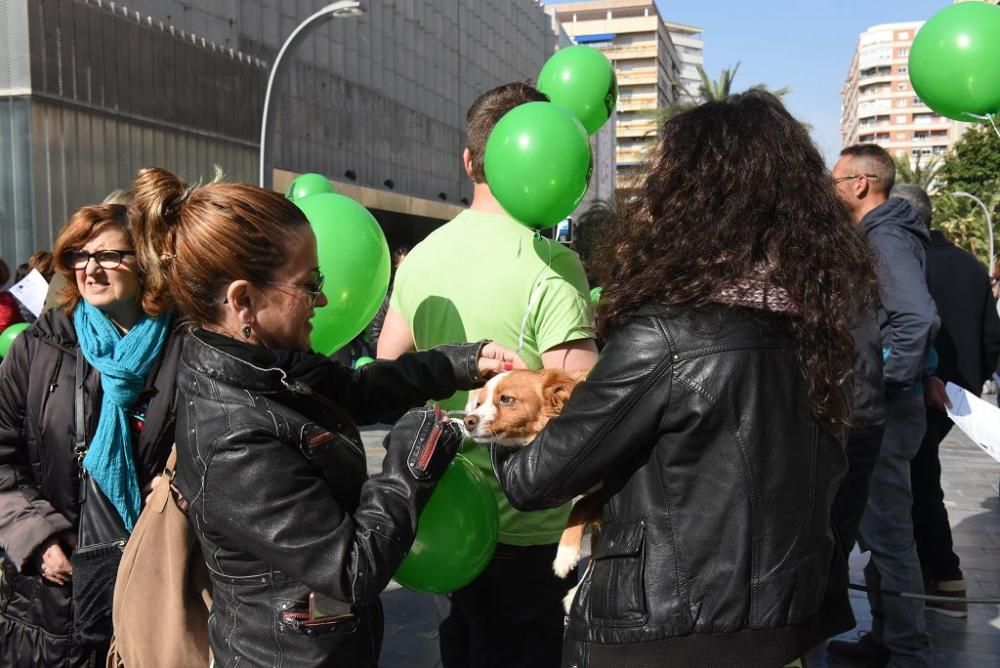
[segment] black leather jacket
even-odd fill
[[[609,340],[588,379],[577,387],[560,416],[552,420],[531,445],[523,449],[492,448],[496,473],[512,504],[523,511],[558,506],[602,482],[610,498],[603,509],[603,525],[570,613],[563,659],[565,666],[726,666],[776,668],[803,654],[824,635],[819,617],[834,554],[829,507],[846,466],[842,435],[826,429],[810,414],[805,383],[785,316],[720,305],[701,308],[647,308]]]
[[[382,473],[368,480],[365,453],[355,424],[394,420],[405,409],[473,386],[479,344],[452,346],[402,356],[397,362],[374,363],[354,372],[313,354],[294,354],[267,361],[271,353],[197,330],[187,338],[178,376],[177,486],[190,505],[188,512],[210,570],[214,597],[208,632],[216,666],[376,666],[382,635],[382,617],[378,597],[412,545],[418,515],[461,439],[456,425],[447,449],[438,443],[439,461],[426,476],[414,471],[411,446],[422,446],[421,421],[407,423],[408,413],[387,439]],[[327,598],[323,604],[354,616],[316,629],[302,623],[309,610],[311,591]]]

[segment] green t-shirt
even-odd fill
[[[540,352],[570,341],[593,337],[591,305],[586,277],[578,256],[562,245],[539,236],[507,216],[466,210],[419,243],[408,255],[397,271],[390,306],[407,320],[419,351],[443,344],[490,339],[519,354],[530,368],[542,368]],[[496,495],[500,516],[500,541],[514,546],[557,543],[568,518],[569,504],[556,509],[524,513],[511,508],[495,479],[487,448],[467,440],[461,451],[484,472]],[[448,410],[464,410],[468,393],[460,392],[440,404]]]

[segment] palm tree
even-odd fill
[[[703,103],[723,100],[733,93],[733,83],[741,63],[737,62],[735,66],[723,68],[717,79],[712,79],[701,65],[696,66],[701,79],[697,91],[693,92],[682,85],[680,87],[690,100],[686,101],[675,101],[667,107],[657,110],[657,127],[676,114]],[[759,83],[749,87],[747,90],[753,90],[769,92],[780,99],[790,93],[791,89],[787,86],[771,91],[765,84]]]
[[[718,78],[713,80],[708,75],[702,66],[697,66],[698,72],[701,79],[696,95],[691,95],[689,90],[684,91],[701,102],[720,101],[731,95],[734,81],[741,63],[737,62],[735,66],[723,68]],[[774,90],[769,90],[766,85],[759,83],[747,88],[751,90],[767,91],[781,99],[790,92],[790,88],[784,87]]]
[[[899,183],[906,183],[919,186],[926,191],[932,191],[937,173],[942,164],[940,157],[932,157],[925,165],[921,165],[922,155],[918,155],[913,165],[906,156],[895,157],[896,171],[895,181]]]

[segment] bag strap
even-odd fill
[[[84,409],[84,386],[85,380],[83,355],[81,349],[77,347],[76,354],[75,383],[74,387],[75,401],[74,406],[75,418],[75,434],[73,451],[76,457],[79,477],[83,478],[85,474],[83,460],[87,453],[88,447],[86,439],[86,433]]]
[[[158,513],[162,513],[168,499],[172,496],[175,503],[182,512],[186,514],[190,505],[174,482],[176,474],[177,448],[176,442],[171,448],[162,476],[165,480],[161,481],[155,491],[152,504]]]
[[[168,476],[168,479],[172,481],[174,477],[176,468],[177,452],[176,443],[171,448],[171,449],[166,462],[164,471],[164,475]]]

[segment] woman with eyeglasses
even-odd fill
[[[171,319],[162,302],[150,292],[138,265],[126,207],[119,205],[86,206],[73,214],[58,236],[54,250],[56,268],[67,280],[60,307],[46,312],[14,342],[0,369],[0,544],[4,551],[0,599],[0,666],[74,666],[103,662],[111,630],[111,599],[115,571],[124,544],[141,510],[143,488],[162,470],[174,438],[174,383],[182,338],[171,335]]]
[[[170,295],[192,327],[184,345],[178,377],[177,490],[188,501],[188,514],[210,571],[214,600],[207,633],[216,666],[377,666],[383,623],[379,596],[411,547],[419,514],[461,442],[460,427],[432,408],[419,408],[405,414],[386,439],[382,472],[370,478],[357,425],[394,421],[405,409],[470,388],[518,359],[492,343],[451,345],[351,370],[310,351],[309,336],[313,310],[327,304],[318,267],[316,236],[299,208],[279,194],[248,185],[217,183],[191,189],[164,169],[144,169],[133,183],[133,215],[142,230],[136,240],[151,282]]]

